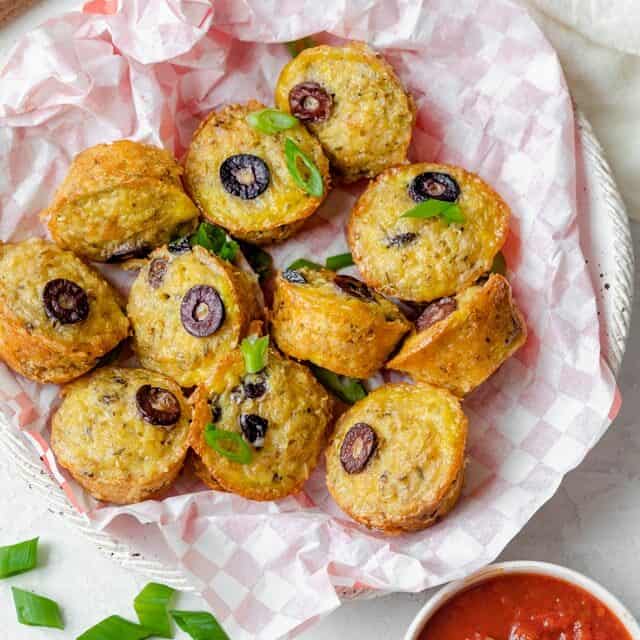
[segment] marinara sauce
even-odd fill
[[[444,604],[429,620],[419,636],[419,640],[633,640],[620,621],[604,604],[582,589],[566,582],[552,577],[530,574],[509,574],[491,578],[458,594]]]

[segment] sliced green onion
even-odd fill
[[[266,251],[255,245],[244,242],[240,244],[242,252],[254,271],[258,274],[259,280],[261,282],[268,278],[272,270],[273,261],[271,255]]]
[[[501,251],[496,254],[490,271],[501,275],[506,276],[507,266],[504,255]]]
[[[141,625],[156,635],[165,638],[172,638],[173,636],[170,619],[168,613],[168,609],[170,602],[173,597],[175,590],[165,585],[151,582],[147,584],[134,600],[134,607]]]
[[[244,360],[246,372],[251,374],[260,372],[265,368],[267,361],[267,353],[269,342],[269,335],[261,337],[253,335],[244,339],[241,344],[241,349]]]
[[[170,612],[179,628],[189,634],[193,640],[231,640],[226,633],[213,615],[207,612],[183,611],[174,610]]]
[[[207,222],[202,222],[190,238],[190,242],[191,246],[199,245],[223,259],[231,262],[234,260],[239,249],[238,243],[231,239],[223,229]]]
[[[206,424],[204,437],[207,444],[217,452],[232,461],[241,464],[249,464],[252,460],[252,450],[239,433],[223,430],[218,430],[212,423]],[[225,441],[234,445],[234,449],[229,448],[225,448],[223,444]]]
[[[81,635],[76,638],[76,640],[143,640],[153,635],[153,632],[140,625],[131,622],[119,616],[110,616],[86,631]]]
[[[37,565],[38,543],[39,537],[12,545],[0,547],[0,579],[12,576],[32,570]]]
[[[346,253],[328,257],[326,260],[326,268],[335,271],[354,265],[354,262],[351,253]]]
[[[466,222],[466,218],[457,204],[452,204],[441,213],[441,217],[449,224],[454,223],[462,224],[462,223]]]
[[[54,601],[31,592],[12,587],[13,598],[18,620],[23,625],[65,629],[58,604]]]
[[[360,380],[340,375],[315,365],[310,365],[315,376],[322,385],[345,402],[349,404],[353,404],[368,395]]]
[[[291,56],[295,58],[299,53],[305,49],[314,47],[316,44],[310,36],[298,40],[285,43],[289,52]]]
[[[465,217],[457,204],[435,199],[430,199],[421,202],[401,215],[401,217],[417,218],[422,219],[430,218],[440,216],[449,224],[453,222],[458,223],[462,223],[466,221]]]
[[[286,269],[287,271],[291,270],[295,270],[303,268],[306,268],[314,270],[319,270],[323,268],[320,264],[301,258],[291,263]]]
[[[273,108],[266,108],[261,110],[252,112],[247,116],[247,121],[252,128],[266,134],[270,135],[292,128],[298,124],[298,120],[293,116],[289,114]]]
[[[321,197],[324,192],[324,185],[322,175],[313,161],[309,156],[302,151],[299,147],[291,138],[287,137],[285,143],[285,154],[287,167],[291,175],[298,186],[306,192],[315,197]],[[298,165],[299,160],[304,164],[308,171],[309,175],[306,181],[301,174]]]

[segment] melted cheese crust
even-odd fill
[[[101,144],[87,149],[76,156],[50,207],[40,215],[59,245],[91,260],[106,261],[118,250],[151,249],[193,229],[197,221],[198,209],[183,191],[181,180],[182,169],[169,152],[159,148],[127,140],[122,140],[109,144]]]
[[[284,240],[297,230],[304,220],[314,213],[326,196],[330,187],[329,164],[318,141],[301,125],[273,135],[264,134],[250,127],[246,120],[248,114],[265,107],[255,100],[244,105],[230,105],[209,115],[195,132],[185,161],[185,179],[188,190],[206,218],[226,228],[232,235],[251,242],[262,244]],[[226,191],[222,184],[219,173],[221,164],[228,158],[237,154],[251,154],[260,158],[269,166],[270,182],[266,190],[255,199],[245,200]],[[321,173],[324,183],[324,195],[318,198],[307,193],[296,184],[287,167],[284,149],[286,137],[291,138],[313,161]]]
[[[320,141],[336,173],[347,183],[365,177],[372,178],[388,167],[405,162],[415,118],[415,107],[411,97],[402,86],[392,67],[379,55],[364,44],[355,43],[343,48],[324,45],[304,50],[283,68],[276,87],[275,100],[279,109],[289,112],[289,94],[291,89],[300,83],[310,81],[319,83],[334,98],[330,116],[326,121],[308,124],[308,128]]]
[[[420,163],[389,169],[369,185],[352,210],[348,228],[348,238],[354,259],[365,281],[386,295],[414,301],[428,301],[452,295],[470,285],[490,269],[494,258],[503,245],[507,237],[510,212],[505,202],[479,177],[458,167],[426,163]],[[449,225],[439,217],[426,219],[404,218],[400,216],[416,205],[408,193],[408,187],[416,176],[428,170],[450,174],[457,182],[461,191],[458,204],[466,219],[465,223]],[[406,233],[416,234],[415,240],[403,246],[390,245],[391,238]]]
[[[57,461],[73,475],[77,482],[97,499],[121,504],[136,502],[150,497],[173,482],[182,467],[188,448],[191,409],[175,382],[159,374],[140,369],[128,369],[117,367],[105,367],[68,385],[63,391],[64,400],[53,417],[51,442]],[[180,418],[173,428],[169,429],[152,425],[142,419],[136,406],[136,391],[145,384],[167,389],[178,399],[181,409]]]
[[[367,526],[391,534],[423,529],[448,513],[456,503],[462,486],[467,432],[467,419],[463,412],[458,399],[446,390],[422,384],[414,385],[404,383],[383,385],[354,405],[339,418],[326,455],[328,488],[338,505],[355,520]],[[348,474],[340,462],[340,450],[344,439],[351,426],[361,422],[367,423],[376,433],[379,444],[361,473]]]
[[[470,287],[456,297],[458,308],[450,315],[422,331],[413,333],[405,342],[399,353],[387,364],[389,368],[407,372],[416,380],[447,388],[460,397],[470,392],[483,382],[507,359],[525,343],[527,334],[524,318],[513,300],[511,288],[507,280],[501,275],[493,274],[484,285]]]
[[[67,382],[81,375],[94,366],[99,358],[112,349],[129,334],[129,322],[123,311],[124,303],[117,292],[101,276],[73,254],[41,239],[34,238],[20,243],[0,245],[0,355],[12,368],[28,378],[41,382]],[[42,297],[44,288],[48,281],[59,278],[69,279],[84,289],[89,299],[89,316],[84,320],[74,324],[62,324],[50,318],[46,313]]]
[[[272,331],[279,348],[292,357],[310,362],[340,374],[360,378],[368,378],[382,367],[386,359],[401,338],[410,329],[410,324],[394,304],[373,292],[374,301],[368,302],[347,294],[333,283],[336,274],[328,270],[316,271],[304,268],[298,271],[308,280],[306,284],[291,283],[279,275],[276,281],[272,314]]]
[[[143,366],[169,376],[185,387],[196,385],[207,377],[222,358],[237,346],[247,333],[251,321],[261,317],[257,280],[254,276],[215,256],[202,247],[196,245],[191,251],[178,255],[171,254],[166,248],[156,249],[147,265],[141,269],[131,289],[127,310],[134,332],[134,348]],[[180,311],[182,300],[189,289],[197,285],[209,285],[215,289],[222,300],[225,310],[224,321],[218,330],[210,336],[197,337],[188,333],[181,322]],[[154,258],[167,260],[168,266],[160,287],[154,288],[149,285],[149,268]]]
[[[262,373],[266,380],[267,391],[262,397],[254,399],[245,397],[238,401],[238,390],[245,375],[244,361],[239,349],[230,354],[206,383],[198,389],[192,431],[192,446],[210,473],[225,489],[254,500],[276,500],[299,491],[317,464],[325,445],[332,414],[332,402],[324,389],[304,366],[283,357],[274,349],[269,348],[267,367]],[[252,447],[252,461],[248,465],[234,462],[215,451],[205,442],[204,431],[207,423],[213,422],[209,400],[217,404],[222,412],[215,428],[241,434],[240,414],[256,414],[268,420],[264,446],[258,449]]]

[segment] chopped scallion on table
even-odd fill
[[[207,612],[179,611],[173,610],[171,614],[179,628],[189,634],[193,640],[231,640],[225,632],[213,615]]]
[[[63,629],[64,626],[58,604],[52,600],[25,590],[12,587],[13,598],[18,620],[23,625]]]
[[[152,636],[153,632],[137,624],[131,622],[119,616],[110,616],[86,631],[81,635],[76,638],[76,640],[143,640]]]
[[[134,600],[134,607],[141,625],[158,636],[165,638],[172,638],[173,634],[168,609],[171,601],[175,593],[175,590],[165,585],[151,582],[147,584]]]
[[[35,567],[37,563],[38,543],[38,537],[30,540],[25,541],[12,545],[0,547],[0,579],[12,576],[29,571]]]

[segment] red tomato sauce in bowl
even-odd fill
[[[633,640],[621,622],[600,600],[581,588],[559,579],[542,575],[521,573],[497,576],[475,585],[456,595],[442,605],[427,622],[419,636],[419,640]]]

